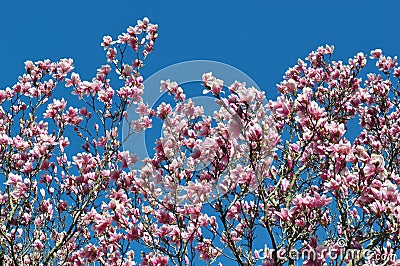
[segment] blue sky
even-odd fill
[[[264,90],[271,99],[276,97],[276,84],[280,82],[286,69],[296,64],[298,58],[305,58],[309,52],[321,45],[330,44],[335,46],[334,59],[345,60],[360,51],[367,53],[372,49],[381,48],[386,55],[400,55],[400,37],[398,33],[400,2],[390,0],[381,5],[374,1],[249,1],[220,1],[216,0],[190,1],[106,1],[102,0],[92,1],[79,0],[57,1],[2,1],[0,8],[0,48],[1,54],[0,75],[0,90],[17,82],[17,77],[23,73],[25,60],[56,59],[70,57],[74,59],[77,72],[85,79],[91,79],[99,66],[105,63],[104,53],[100,43],[104,35],[116,36],[145,16],[149,17],[151,22],[159,24],[159,38],[156,43],[155,50],[150,56],[142,73],[145,78],[163,68],[179,62],[199,59],[212,60],[225,63],[235,67],[246,73]]]
[[[262,88],[274,96],[276,83],[280,81],[286,69],[296,63],[298,57],[303,58],[319,45],[331,44],[335,45],[335,58],[345,59],[359,51],[367,52],[378,47],[389,55],[400,54],[399,36],[397,29],[400,3],[396,1],[385,1],[385,4],[379,4],[375,1],[218,1],[127,1],[75,1],[6,1],[2,2],[0,10],[0,28],[1,36],[0,49],[3,61],[0,67],[0,89],[12,85],[23,71],[23,62],[28,59],[36,60],[48,58],[55,60],[59,58],[70,57],[74,58],[77,71],[85,78],[91,79],[99,65],[104,63],[103,49],[99,46],[103,35],[118,36],[128,25],[134,25],[137,19],[148,16],[152,22],[159,24],[159,39],[143,73],[145,77],[171,64],[194,59],[205,59],[223,62],[238,68],[250,76]]]

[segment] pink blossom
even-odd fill
[[[223,86],[223,81],[214,77],[211,72],[208,73],[206,73],[202,75],[203,85],[204,85],[206,89],[203,92],[204,94],[210,92],[215,95],[219,95],[221,93]]]
[[[71,79],[66,78],[66,85],[64,86],[68,87],[72,86],[76,86],[81,82],[79,74],[75,73],[72,73],[71,75]]]
[[[288,81],[284,83],[284,86],[286,86],[287,90],[288,93],[292,93],[295,92],[296,88],[297,90],[297,85],[295,81],[293,79],[289,79]]]
[[[105,51],[109,46],[113,44],[112,37],[110,36],[104,36],[103,39],[103,43],[102,41],[101,46],[105,47],[104,48]]]
[[[282,191],[285,192],[288,190],[290,184],[288,179],[284,178],[281,180],[281,183]]]
[[[380,58],[382,55],[382,50],[380,49],[376,49],[372,51],[371,52],[371,57],[370,57],[371,59]]]
[[[44,246],[42,242],[38,239],[37,239],[33,242],[33,246],[37,249],[39,250],[43,249]]]
[[[234,116],[230,118],[228,126],[229,126],[228,129],[232,137],[233,138],[237,138],[241,135],[243,128],[243,127],[240,120],[238,122],[238,117]]]

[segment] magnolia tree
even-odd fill
[[[102,45],[106,51],[107,64],[100,67],[92,81],[83,81],[73,70],[73,60],[25,62],[25,72],[13,87],[0,91],[0,154],[1,158],[0,227],[0,265],[208,265],[215,264],[240,265],[349,265],[362,264],[400,265],[395,255],[399,248],[400,216],[400,157],[400,134],[399,69],[395,58],[384,56],[380,50],[371,51],[371,59],[376,63],[377,73],[361,74],[368,61],[361,52],[347,62],[330,60],[334,47],[321,47],[286,72],[284,79],[277,87],[280,95],[276,100],[267,101],[265,93],[238,81],[227,87],[209,72],[202,76],[204,92],[214,98],[219,107],[212,116],[204,115],[204,108],[185,96],[184,90],[171,80],[161,81],[161,90],[171,94],[172,102],[151,106],[143,100],[143,79],[139,73],[157,38],[157,27],[146,18],[114,40],[109,36],[104,37]],[[162,136],[154,143],[154,156],[139,158],[124,149],[121,129],[124,122],[131,125],[130,135],[150,128],[153,123],[163,123]],[[65,85],[77,100],[66,100],[57,96],[56,85]],[[137,115],[132,121],[127,114],[128,108],[133,108]]]

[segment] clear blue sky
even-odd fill
[[[272,97],[276,96],[275,84],[280,82],[286,69],[294,65],[299,57],[304,58],[311,51],[321,45],[330,44],[335,45],[335,59],[345,60],[360,51],[367,53],[372,49],[381,48],[387,55],[400,55],[399,15],[400,11],[400,1],[354,1],[350,0],[324,1],[249,1],[221,1],[217,0],[187,1],[138,1],[132,0],[110,1],[99,0],[33,1],[5,1],[0,4],[0,51],[1,55],[0,74],[0,89],[13,85],[23,72],[24,60],[58,59],[68,57],[74,58],[77,72],[85,79],[91,79],[100,65],[105,63],[104,51],[99,45],[104,35],[116,36],[145,16],[149,17],[151,22],[159,24],[159,38],[143,72],[145,78],[163,68],[179,62],[197,59],[206,59],[227,63],[245,72],[263,89]]]
[[[367,52],[378,47],[389,55],[400,55],[399,37],[398,33],[400,2],[396,1],[356,1],[220,1],[136,1],[132,0],[114,1],[75,1],[25,1],[21,1],[2,1],[0,9],[1,42],[0,89],[12,85],[23,71],[23,62],[28,59],[36,60],[48,58],[55,60],[59,58],[70,57],[74,58],[77,72],[81,73],[83,78],[91,78],[95,73],[97,67],[105,62],[102,49],[99,45],[103,35],[117,36],[129,25],[134,25],[137,19],[148,16],[152,22],[159,24],[159,39],[143,73],[145,77],[162,68],[178,62],[196,59],[208,59],[223,62],[239,68],[253,78],[260,87],[274,95],[276,83],[280,81],[286,69],[296,63],[298,57],[304,58],[309,52],[320,45],[335,44],[336,58],[345,59],[359,51]]]

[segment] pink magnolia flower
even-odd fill
[[[44,246],[42,242],[38,239],[36,239],[33,244],[34,247],[39,250],[43,249]]]
[[[214,77],[211,72],[208,73],[206,73],[202,75],[203,85],[207,88],[202,92],[205,94],[209,92],[210,92],[214,95],[218,95],[221,93],[223,86],[223,81]]]
[[[105,47],[104,48],[105,51],[109,46],[113,44],[113,41],[111,36],[104,36],[103,39],[103,43],[102,41],[101,46]]]

